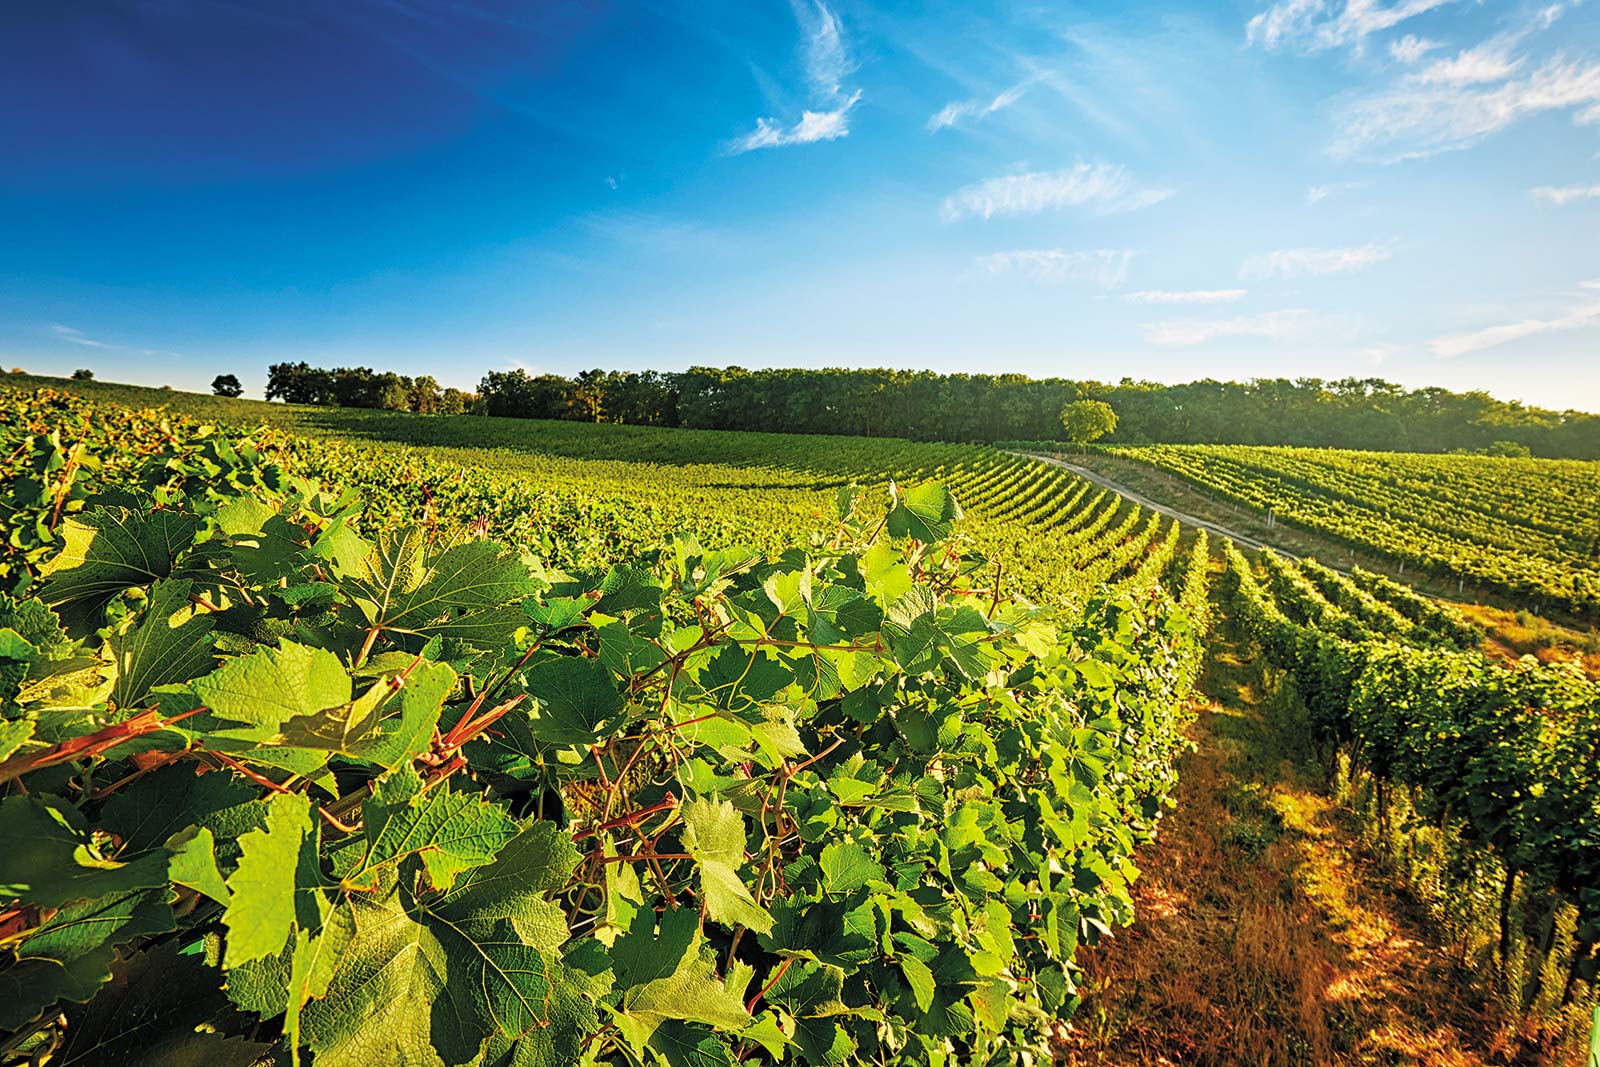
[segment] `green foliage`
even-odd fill
[[[1576,908],[1576,937],[1569,964],[1573,974],[1595,978],[1590,949],[1600,938],[1600,781],[1595,762],[1600,753],[1600,687],[1572,664],[1544,665],[1529,657],[1511,666],[1495,662],[1479,651],[1456,648],[1452,635],[1412,624],[1397,612],[1352,615],[1325,599],[1298,566],[1265,554],[1266,588],[1243,556],[1229,544],[1222,590],[1231,617],[1271,665],[1287,672],[1309,712],[1320,743],[1345,750],[1354,765],[1384,783],[1409,787],[1420,810],[1441,820],[1472,849],[1492,857],[1505,873]]]
[[[1117,415],[1110,405],[1100,400],[1085,399],[1066,404],[1060,415],[1066,441],[1078,444],[1089,443],[1114,432],[1117,426]]]
[[[1458,455],[1440,456],[1284,448],[1158,446],[1117,450],[1187,480],[1218,497],[1330,537],[1430,575],[1489,590],[1517,602],[1600,623],[1600,493],[1600,463],[1569,460],[1520,460]]]
[[[1204,568],[1185,569],[1183,609],[1169,599],[1142,557],[1156,526],[1112,504],[1075,517],[1053,543],[1129,589],[1080,588],[1043,606],[1011,595],[958,537],[962,509],[945,487],[912,483],[879,505],[868,492],[839,491],[836,526],[804,547],[780,531],[778,552],[707,548],[690,536],[552,561],[485,539],[462,508],[455,523],[402,521],[300,473],[321,445],[281,448],[209,430],[184,437],[131,424],[132,457],[105,441],[63,536],[19,570],[19,597],[0,599],[0,932],[0,1021],[18,1055],[53,1044],[62,1063],[156,1048],[180,1062],[252,1062],[269,1042],[281,1061],[480,1064],[1017,1061],[1047,1057],[1051,1022],[1071,1012],[1075,948],[1131,917],[1132,850],[1153,833],[1182,747],[1186,697],[1199,666]],[[1029,507],[1061,508],[1079,489],[1042,468],[1008,461],[983,476],[1025,473]],[[149,1020],[130,1032],[113,1021],[125,1009]]]

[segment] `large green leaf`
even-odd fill
[[[397,865],[407,857],[420,856],[435,887],[448,888],[458,873],[485,864],[518,833],[518,827],[501,806],[485,802],[476,795],[438,790],[419,793],[421,781],[408,767],[387,777],[364,806],[365,853],[343,878],[345,886],[370,888],[377,883],[379,868]]]
[[[164,850],[154,850],[137,855],[125,862],[100,854],[82,828],[78,812],[58,800],[18,795],[0,800],[0,889],[0,899],[14,899],[43,908],[54,908],[72,902],[167,885],[167,856]]]
[[[213,665],[213,620],[203,614],[196,614],[188,600],[193,583],[188,579],[156,581],[151,589],[140,623],[129,632],[111,637],[110,646],[117,668],[117,678],[110,697],[120,708],[138,704],[158,686],[180,683],[206,673]]]
[[[49,1058],[53,1067],[93,1067],[113,1063],[127,1067],[250,1067],[270,1051],[270,1046],[236,1037],[226,1038],[217,1033],[247,1029],[247,1021],[231,1010],[217,983],[217,973],[198,954],[181,954],[178,942],[172,940],[114,963],[111,980],[86,1005],[68,1009],[65,1044]]]
[[[602,727],[623,709],[625,702],[614,681],[611,672],[599,661],[567,656],[550,659],[537,665],[526,673],[526,686],[539,701],[537,717],[530,723],[533,736],[542,742],[561,745],[592,745],[603,736]]]
[[[380,734],[360,740],[353,746],[356,757],[390,770],[402,766],[429,749],[444,703],[457,681],[456,672],[447,664],[424,661],[413,667],[397,699],[391,699],[384,709],[385,716],[379,724]],[[398,713],[389,713],[398,706]]]
[[[594,1007],[581,992],[588,983],[562,961],[558,949],[569,936],[564,918],[547,895],[577,860],[570,841],[561,841],[553,827],[520,834],[493,863],[468,873],[446,894],[433,899],[415,897],[395,878],[385,875],[373,891],[351,894],[346,905],[354,935],[341,951],[324,997],[305,1005],[301,1028],[321,1067],[377,1063],[458,1065],[475,1061],[487,1041],[495,1039],[501,1046],[541,1034],[548,1056],[530,1054],[529,1063],[552,1062],[556,1050],[570,1050],[598,1025]]]
[[[0,593],[0,706],[17,699],[30,678],[39,678],[68,667],[58,662],[71,656],[74,646],[60,625],[58,616],[39,599],[17,600]]]
[[[191,547],[203,524],[196,515],[170,510],[141,513],[118,507],[97,509],[67,520],[62,526],[63,551],[45,568],[46,577],[40,597],[59,614],[76,633],[97,624],[100,612],[111,599],[131,587],[147,587],[162,578],[177,576],[177,560]]]
[[[638,911],[628,931],[616,941],[612,954],[621,995],[618,1005],[617,1025],[636,1047],[644,1047],[662,1024],[674,1020],[701,1023],[727,1031],[740,1031],[752,1021],[741,999],[717,976],[715,956],[698,931],[698,918],[693,908],[669,908],[661,914],[658,935],[655,912],[647,908]]]
[[[708,915],[727,926],[743,925],[761,934],[769,932],[773,922],[772,916],[756,902],[740,877],[739,868],[744,864],[747,839],[744,818],[729,801],[697,798],[683,805],[680,811],[685,824],[684,845],[695,858],[700,873]]]
[[[520,600],[541,588],[529,569],[516,555],[491,542],[472,542],[456,545],[429,556],[423,532],[413,528],[380,542],[366,562],[364,575],[356,585],[358,602],[370,626],[391,633],[452,636],[481,643],[503,643],[526,618],[520,607]]]
[[[198,774],[191,763],[167,766],[144,776],[113,794],[105,803],[101,813],[101,827],[122,839],[126,851],[134,853],[154,848],[185,829],[197,825],[211,828],[218,843],[227,844],[245,830],[255,828],[256,809],[263,807],[255,800],[258,790],[232,775],[214,773]],[[241,826],[228,816],[249,809],[248,824]]]
[[[307,899],[315,893],[315,852],[311,851],[308,873],[307,846],[314,844],[310,799],[296,794],[275,794],[268,802],[265,828],[247,832],[240,840],[241,854],[237,867],[226,883],[232,900],[222,919],[228,930],[223,965],[229,969],[282,952],[297,924],[302,928],[319,925],[314,899]]]
[[[248,655],[231,658],[221,668],[192,682],[190,688],[216,717],[237,722],[277,728],[292,719],[350,704],[353,688],[351,679],[337,656],[325,650],[285,640],[276,648],[262,647]]]
[[[907,537],[929,543],[942,541],[948,537],[956,520],[962,519],[962,512],[954,497],[943,484],[929,483],[900,491],[886,521],[889,535],[896,538]]]
[[[0,1030],[19,1027],[59,1001],[83,1002],[89,1000],[103,983],[110,980],[116,945],[174,929],[173,914],[162,889],[151,888],[79,901],[54,912],[41,926],[15,946],[16,963],[0,973]]]
[[[202,827],[192,827],[168,839],[167,847],[170,852],[169,877],[175,885],[188,887],[224,905],[231,903],[231,895],[219,870],[215,850],[215,839],[211,829]]]

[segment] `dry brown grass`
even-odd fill
[[[1529,614],[1486,605],[1461,605],[1460,610],[1471,620],[1484,628],[1486,634],[1485,649],[1498,658],[1512,660],[1524,655],[1532,655],[1544,663],[1571,661],[1579,663],[1591,678],[1600,679],[1600,631],[1575,629]]]
[[[1135,891],[1139,917],[1134,926],[1083,955],[1086,1001],[1072,1025],[1064,1063],[1116,1067],[1167,1067],[1171,1065],[1424,1065],[1448,1067],[1511,1063],[1518,1054],[1513,1027],[1481,984],[1455,968],[1453,957],[1365,850],[1351,817],[1315,782],[1319,775],[1298,772],[1300,754],[1286,751],[1282,731],[1264,721],[1265,705],[1249,685],[1252,670],[1219,648],[1207,685],[1215,702],[1195,726],[1196,749],[1182,768],[1176,807],[1140,863],[1144,873]]]

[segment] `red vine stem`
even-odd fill
[[[746,1007],[747,1013],[753,1014],[755,1007],[764,996],[773,988],[786,972],[795,957],[787,957],[779,966],[773,976],[761,990],[748,1001]]]

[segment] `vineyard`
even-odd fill
[[[1207,617],[1207,546],[1075,478],[986,449],[820,439],[662,440],[650,463],[514,449],[431,448],[221,428],[175,412],[135,411],[63,393],[6,391],[0,449],[7,469],[0,644],[1,1054],[6,1062],[425,1063],[1042,1062],[1076,1004],[1075,951],[1129,921],[1135,849],[1155,832],[1181,750]]]
[[[1059,467],[983,446],[276,406],[94,384],[67,390],[0,388],[0,524],[0,1064],[645,1064],[1048,1064],[1067,1054],[1085,995],[1078,956],[1134,921],[1141,855],[1160,831],[1194,727],[1195,690],[1221,640],[1240,647],[1265,685],[1290,693],[1328,776],[1431,922],[1531,1035],[1577,1032],[1600,967],[1600,686],[1575,665],[1488,657],[1481,628],[1455,608],[1380,573],[1240,553]],[[1349,465],[1340,491],[1296,490],[1332,520],[1362,506],[1386,515],[1368,534],[1464,550],[1477,536],[1587,581],[1560,516],[1594,511],[1569,464],[1404,456],[1366,504],[1352,498],[1371,469],[1363,455],[1248,449]],[[1493,476],[1507,469],[1550,480],[1529,502]],[[1280,510],[1284,480],[1235,487]],[[1424,511],[1424,492],[1461,503]]]
[[[1306,708],[1314,737],[1326,760],[1346,776],[1357,803],[1370,809],[1383,848],[1465,950],[1480,949],[1520,1013],[1549,1016],[1572,1010],[1579,992],[1600,973],[1600,848],[1600,687],[1572,664],[1496,663],[1474,648],[1463,620],[1450,609],[1391,593],[1402,588],[1360,574],[1353,580],[1309,560],[1297,564],[1264,552],[1258,569],[1228,544],[1220,598],[1234,626],[1284,678]]]
[[[1152,446],[1112,450],[1181,478],[1220,499],[1262,513],[1271,512],[1276,520],[1319,533],[1419,572],[1507,598],[1521,606],[1565,614],[1591,624],[1600,621],[1600,462],[1352,452],[1335,450],[1230,446]]]

